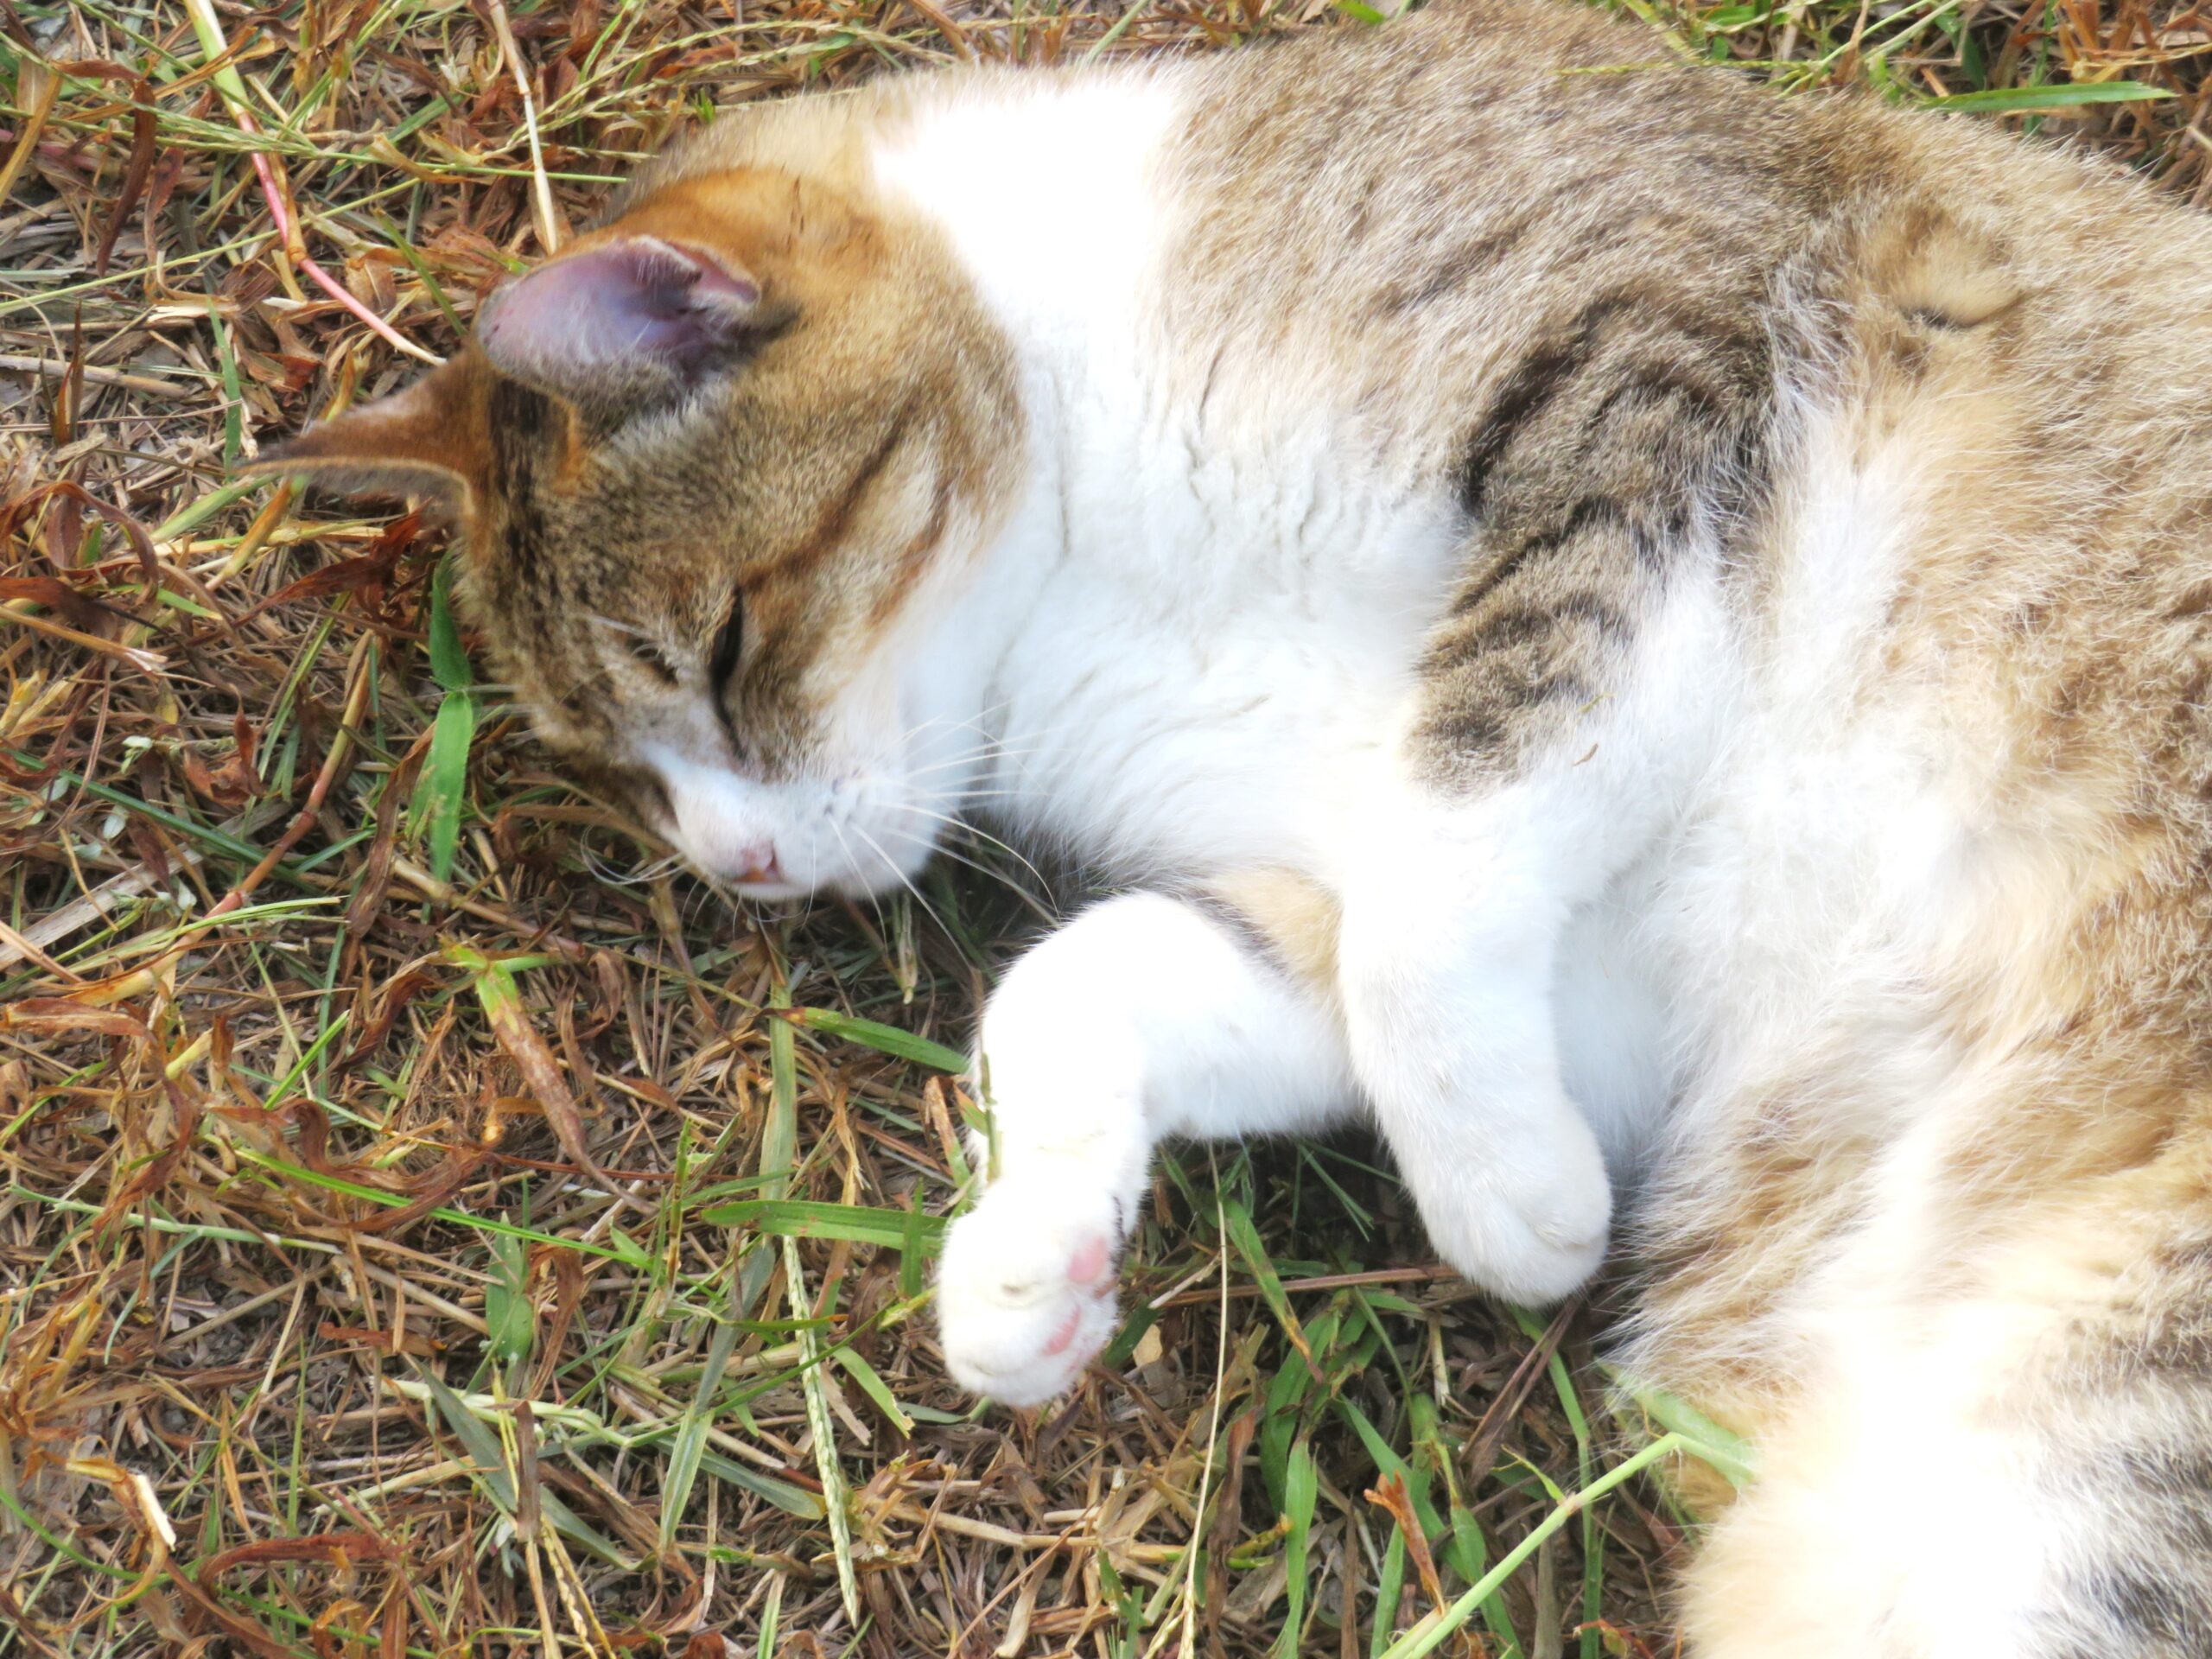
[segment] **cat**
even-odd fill
[[[1493,0],[1218,56],[1042,72],[963,67],[729,113],[642,170],[597,229],[486,300],[467,350],[405,391],[309,431],[264,464],[453,499],[467,607],[551,750],[712,874],[761,899],[895,888],[965,814],[1068,852],[1119,887],[1013,965],[982,1017],[996,1174],[948,1236],[937,1292],[945,1363],[970,1389],[1026,1405],[1073,1384],[1114,1327],[1116,1262],[1161,1138],[1304,1133],[1365,1114],[1388,1141],[1441,1258],[1503,1296],[1556,1302],[1617,1251],[1642,1277],[1619,1358],[1758,1444],[1758,1479],[1731,1504],[1688,1467],[1684,1489],[1715,1518],[1682,1591],[1688,1642],[1706,1659],[2170,1659],[2212,1654],[2212,226],[2102,167],[1964,123],[1842,97],[1779,98],[1670,55],[1645,29],[1566,6]]]

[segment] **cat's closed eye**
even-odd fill
[[[741,590],[733,590],[727,614],[711,645],[708,663],[709,685],[715,692],[720,693],[728,684],[737,666],[743,643],[743,595]]]

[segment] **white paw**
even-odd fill
[[[1405,1174],[1433,1246],[1440,1256],[1471,1280],[1513,1301],[1541,1306],[1564,1300],[1598,1271],[1607,1252],[1611,1207],[1610,1183],[1597,1142],[1579,1118],[1561,1116],[1545,1146],[1488,1147],[1471,1141],[1459,1156],[1405,1165]]]
[[[1004,1405],[1040,1404],[1067,1390],[1116,1329],[1115,1265],[1121,1242],[1110,1199],[1067,1192],[1065,1183],[1001,1180],[951,1227],[939,1267],[938,1306],[942,1343],[949,1370],[960,1384]]]
[[[1518,1203],[1492,1201],[1496,1206],[1478,1217],[1456,1205],[1419,1204],[1424,1223],[1437,1255],[1471,1281],[1511,1301],[1541,1308],[1564,1300],[1595,1274],[1605,1257],[1609,1236],[1601,1224],[1592,1230],[1586,1217],[1529,1216]]]

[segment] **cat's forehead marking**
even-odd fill
[[[824,501],[810,526],[796,543],[743,573],[749,585],[801,579],[821,566],[840,550],[872,490],[898,454],[912,425],[912,405],[909,403],[897,409],[844,480]]]

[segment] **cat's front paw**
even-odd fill
[[[1090,1204],[1051,1183],[1003,1180],[987,1191],[974,1210],[953,1222],[940,1262],[938,1298],[941,1340],[949,1370],[962,1385],[1005,1405],[1041,1404],[1065,1391],[1106,1344],[1116,1326],[1115,1263],[1121,1240],[1110,1204]]]

